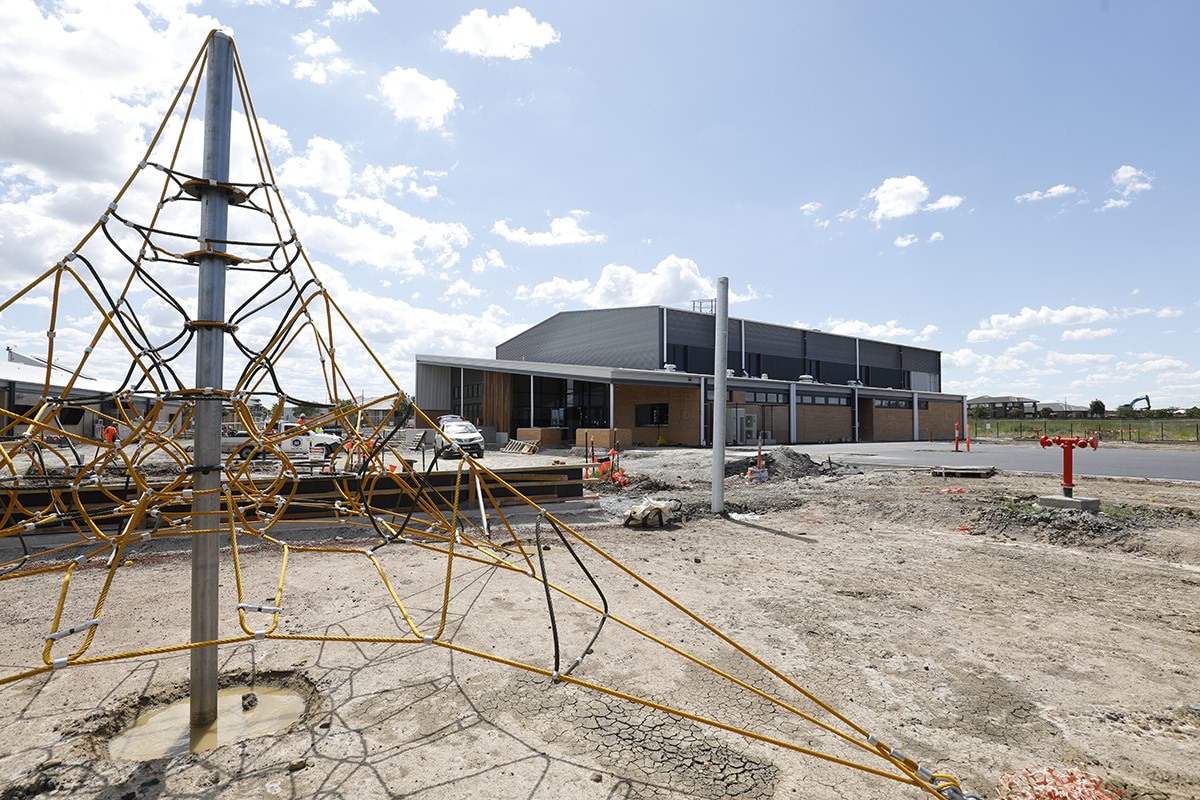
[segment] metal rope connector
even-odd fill
[[[98,625],[100,620],[96,618],[75,625],[69,628],[49,634],[45,639],[52,642],[70,635],[89,629]]]

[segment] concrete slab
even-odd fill
[[[936,466],[931,469],[931,475],[938,477],[962,477],[985,478],[992,477],[995,473],[995,466]]]
[[[1045,508],[1050,508],[1074,510],[1080,510],[1098,514],[1100,510],[1100,500],[1095,498],[1067,497],[1060,495],[1052,495],[1048,496],[1039,496],[1037,500],[1038,505]]]

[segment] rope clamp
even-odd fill
[[[54,659],[52,662],[51,667],[56,670],[61,668],[67,666],[68,660],[67,656],[62,658]]]
[[[47,641],[54,641],[79,632],[89,629],[98,625],[100,620],[97,618],[73,626],[67,629],[58,631],[47,636]]]
[[[283,610],[281,606],[271,606],[259,604],[255,604],[239,603],[237,607],[240,610],[253,611],[267,613],[279,613]]]
[[[87,559],[87,556],[82,555],[76,557],[73,561],[77,566],[86,563]]]
[[[257,640],[261,640],[265,639],[266,631],[262,630],[260,631],[254,631],[254,638]]]
[[[423,637],[423,643],[426,644],[432,644],[433,642],[433,638],[431,635],[427,635]]]
[[[551,682],[558,682],[560,675],[559,670],[554,670],[551,676]]]

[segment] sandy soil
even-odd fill
[[[779,453],[766,484],[727,478],[728,519],[710,517],[704,452],[626,456],[627,473],[639,475],[624,492],[596,485],[600,505],[615,516],[648,494],[683,500],[685,519],[660,531],[593,526],[582,533],[638,574],[635,578],[580,546],[614,613],[826,721],[813,705],[655,595],[658,586],[869,731],[933,767],[949,770],[982,796],[993,796],[999,775],[1027,768],[1083,766],[1134,798],[1200,798],[1200,534],[1200,486],[1178,483],[1093,479],[1086,492],[1105,501],[1102,515],[1039,511],[1031,500],[1057,488],[1046,476],[1000,475],[984,480],[932,478],[921,470],[855,471]],[[269,641],[221,649],[222,669],[230,681],[289,686],[309,698],[306,717],[283,733],[176,759],[139,763],[109,759],[105,743],[115,730],[184,691],[189,658],[182,654],[74,668],[0,687],[0,797],[403,797],[656,798],[719,797],[887,798],[928,796],[911,787],[439,646]],[[574,676],[876,767],[882,762],[611,621]],[[550,668],[554,653],[542,585],[517,572],[470,564],[456,568],[443,638],[457,645]],[[296,554],[289,563],[283,631],[294,633],[403,635],[402,620],[369,561],[354,555]],[[119,572],[92,654],[187,640],[188,561],[184,555],[144,554]],[[37,664],[61,581],[56,575],[1,582],[0,675]],[[402,600],[423,630],[440,622],[445,557],[397,545],[380,556]],[[566,665],[587,646],[596,616],[560,600],[555,606]],[[279,569],[279,550],[264,547],[242,555],[252,597],[270,598]],[[596,597],[566,548],[556,541],[542,552],[551,579],[589,599]],[[103,570],[88,567],[73,580],[65,620],[87,619]],[[232,570],[222,572],[227,608],[232,608]]]

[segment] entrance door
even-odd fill
[[[875,441],[874,422],[874,411],[875,409],[874,400],[860,397],[858,400],[859,436],[859,440],[863,442]]]

